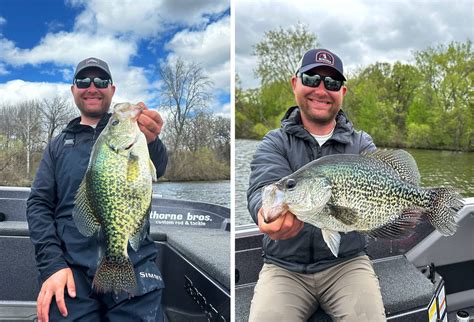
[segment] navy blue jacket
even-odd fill
[[[341,110],[336,118],[336,126],[330,139],[320,146],[314,138],[303,126],[298,106],[288,110],[281,123],[281,128],[269,132],[258,147],[251,164],[251,170],[249,186],[247,193],[249,212],[257,224],[257,215],[262,203],[261,196],[261,188],[282,178],[294,172],[306,164],[325,155],[336,154],[358,154],[364,151],[374,150],[375,146],[370,136],[364,132],[355,131],[352,124]],[[271,240],[269,236],[265,234],[263,240],[264,262],[275,264],[298,273],[314,273],[325,269],[343,261],[365,253],[366,240],[364,236],[356,232],[342,233],[338,259],[334,256],[324,242],[320,229],[312,225],[305,223],[303,228],[297,236],[286,240]]]
[[[106,114],[100,121],[95,129],[90,126],[80,124],[80,118],[73,119],[62,132],[47,145],[35,177],[27,203],[27,217],[31,240],[35,248],[36,259],[42,283],[54,273],[61,269],[73,266],[81,268],[90,276],[94,275],[98,262],[98,243],[97,238],[90,238],[82,236],[77,229],[72,218],[72,210],[74,206],[74,198],[87,169],[91,151],[96,139],[107,124],[111,114]],[[158,178],[164,174],[168,160],[166,148],[158,137],[156,140],[148,145],[150,156],[156,168]],[[156,255],[156,248],[148,234],[137,253],[130,246],[128,249],[129,255],[135,267],[145,260],[154,259]]]

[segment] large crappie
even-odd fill
[[[94,289],[100,292],[117,292],[124,290],[131,294],[135,292],[137,284],[133,266],[128,256],[127,249],[128,241],[134,250],[138,250],[142,238],[145,233],[146,220],[151,208],[152,188],[152,180],[156,180],[156,170],[149,156],[146,138],[139,128],[137,122],[138,117],[142,111],[141,107],[127,103],[115,104],[110,120],[94,144],[86,173],[81,183],[76,196],[73,217],[78,230],[85,236],[90,237],[100,229],[105,241],[105,254],[100,260],[93,282]]]
[[[340,232],[358,231],[375,237],[392,238],[400,238],[412,233],[422,214],[426,214],[432,225],[444,235],[453,235],[456,230],[455,214],[463,207],[462,197],[451,188],[423,188],[419,186],[420,177],[415,161],[411,155],[404,150],[386,151],[378,150],[372,153],[366,153],[362,155],[343,154],[326,156],[309,163],[292,174],[264,188],[262,194],[263,217],[266,222],[271,222],[287,211],[292,212],[301,220],[320,228],[324,240],[331,251],[337,258],[340,241]]]

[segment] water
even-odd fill
[[[442,186],[448,186],[457,188],[463,197],[474,197],[474,152],[460,152],[406,149],[414,157],[417,162],[421,177],[421,185],[425,187]],[[248,186],[248,180],[250,172],[250,163],[254,153],[260,141],[250,140],[235,140],[235,152],[236,158],[235,167],[236,171],[235,178],[235,203],[236,207],[235,212],[235,225],[254,223],[247,209],[246,191]]]
[[[231,208],[230,207],[230,180],[225,180],[221,181],[210,181],[188,182],[160,182],[156,184],[153,184],[153,193],[157,194],[164,198],[197,201],[212,203]]]

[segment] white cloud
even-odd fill
[[[0,83],[0,95],[2,104],[13,104],[25,101],[25,96],[29,100],[40,100],[57,96],[71,99],[69,100],[73,103],[72,95],[70,89],[70,85],[59,83],[41,83],[29,82],[21,80],[13,80],[5,83]]]
[[[165,47],[173,52],[168,56],[168,60],[173,61],[177,57],[181,57],[185,60],[192,61],[201,64],[213,82],[216,89],[229,92],[230,88],[230,20],[228,16],[207,26],[205,30],[195,31],[187,29],[177,33]]]
[[[209,15],[221,13],[229,6],[229,1],[222,0],[218,1],[195,1],[179,0],[175,1],[165,0],[156,1],[140,0],[104,1],[102,0],[82,0],[78,1],[70,1],[71,5],[80,7],[84,7],[84,11],[77,17],[75,23],[75,31],[87,31],[90,33],[105,34],[113,34],[135,39],[159,36],[159,33],[163,31],[172,24],[178,24],[182,26],[194,26],[209,23]]]
[[[391,1],[339,0],[328,6],[316,6],[313,1],[306,0],[296,1],[258,1],[240,0],[235,2],[236,40],[236,72],[240,76],[244,88],[259,86],[259,82],[253,77],[253,70],[256,66],[256,59],[252,56],[253,46],[263,39],[264,32],[282,27],[285,29],[300,22],[316,35],[320,44],[324,47],[332,50],[341,57],[348,72],[353,72],[360,66],[365,66],[377,61],[392,62],[399,60],[408,63],[414,50],[423,50],[433,45],[446,44],[452,41],[465,41],[472,36],[472,1],[468,0],[449,1],[445,0],[428,1],[424,0],[411,1],[407,0]]]
[[[6,24],[7,21],[4,17],[0,16],[0,26],[4,24]]]
[[[16,66],[28,64],[34,65],[52,62],[60,66],[74,66],[81,60],[90,56],[97,56],[107,61],[110,67],[126,65],[132,55],[134,55],[137,49],[137,44],[110,37],[103,37],[95,36],[83,33],[76,33],[60,32],[47,34],[40,42],[37,46],[30,49],[21,49],[15,46],[13,42],[5,39],[0,40],[0,59],[9,64]]]
[[[0,76],[7,75],[10,73],[7,69],[6,70],[5,64],[1,63],[0,64]]]

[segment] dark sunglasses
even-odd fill
[[[339,91],[343,85],[343,81],[335,79],[329,76],[322,76],[317,74],[311,75],[310,75],[303,73],[298,73],[297,76],[301,78],[302,83],[304,86],[313,87],[317,87],[320,85],[321,81],[322,80],[326,89],[330,91]]]
[[[98,88],[103,89],[108,87],[109,83],[111,83],[111,79],[105,79],[105,80],[98,77],[94,77],[92,80],[90,77],[86,77],[88,78],[78,79],[73,80],[77,87],[82,89],[89,88],[92,82],[93,82],[96,88]]]

